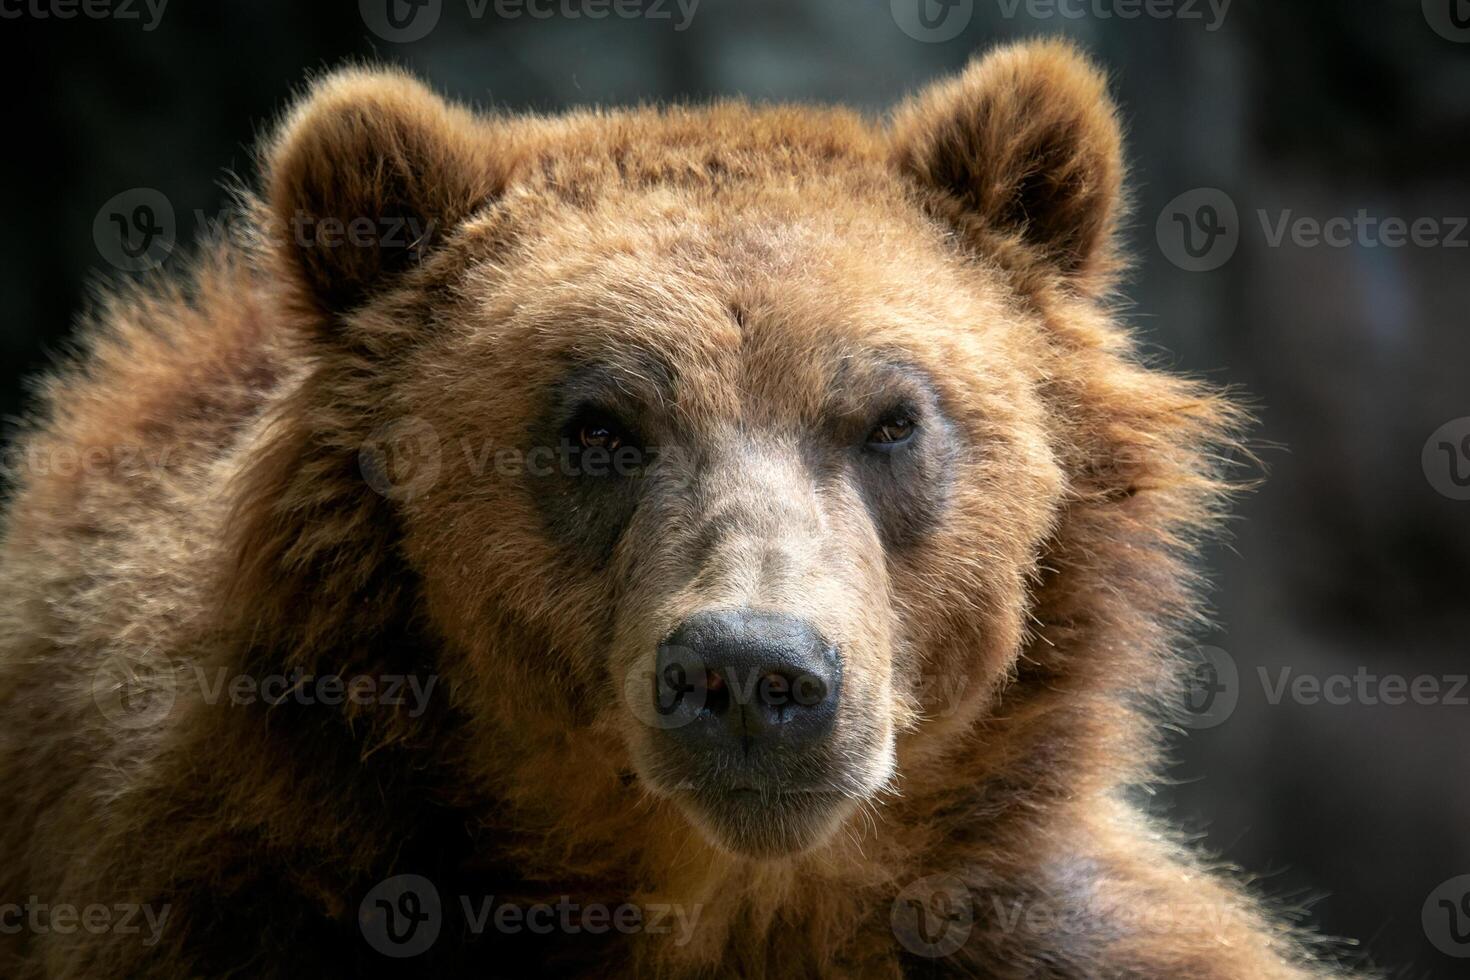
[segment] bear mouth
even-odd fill
[[[833,789],[781,789],[748,785],[738,785],[714,794],[718,798],[737,806],[777,804],[782,805],[828,805],[843,798],[843,794]]]
[[[890,790],[895,763],[891,738],[869,741],[850,738],[840,746],[831,741],[814,752],[799,755],[757,747],[748,754],[738,751],[719,751],[694,757],[658,739],[642,742],[635,754],[635,767],[646,788],[672,803],[712,846],[732,855],[764,860],[786,860],[823,846],[865,802]]]
[[[777,860],[793,857],[816,847],[828,839],[856,805],[851,792],[833,786],[793,787],[745,781],[728,785],[698,787],[675,794],[675,800],[711,844],[731,854],[765,860]]]

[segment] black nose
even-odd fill
[[[709,751],[735,749],[746,755],[762,750],[793,752],[812,747],[831,733],[836,716],[842,670],[837,651],[809,623],[795,617],[756,610],[728,610],[700,613],[686,620],[658,647],[655,690],[658,711],[671,735],[690,749]]]

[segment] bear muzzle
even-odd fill
[[[774,611],[742,608],[699,612],[685,620],[657,646],[653,683],[648,691],[657,717],[659,768],[681,800],[721,844],[732,850],[774,856],[797,851],[813,842],[816,834],[791,835],[792,828],[822,825],[855,790],[855,775],[847,772],[837,733],[843,685],[843,660],[839,649],[803,618]]]

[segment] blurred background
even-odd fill
[[[252,141],[308,73],[357,57],[395,60],[459,98],[520,110],[743,94],[754,99],[840,101],[877,113],[996,41],[1045,33],[1076,37],[1111,68],[1129,129],[1136,213],[1128,232],[1138,262],[1127,314],[1159,362],[1239,388],[1256,404],[1267,482],[1240,504],[1231,540],[1211,550],[1217,627],[1199,636],[1201,669],[1174,746],[1177,761],[1154,803],[1227,861],[1253,871],[1265,893],[1306,907],[1316,928],[1362,940],[1374,963],[1395,977],[1470,977],[1470,799],[1470,600],[1470,228],[1470,0],[592,0],[365,0],[358,2],[151,0],[9,0],[0,7],[0,62],[17,70],[4,111],[11,140],[3,158],[13,233],[0,237],[0,411],[12,418],[28,404],[23,382],[61,349],[95,284],[178,263],[196,231],[223,211],[228,174],[252,175]]]

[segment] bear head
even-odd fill
[[[883,123],[841,110],[731,104],[528,117],[473,113],[395,71],[350,69],[315,83],[266,147],[258,224],[275,284],[308,363],[271,446],[249,473],[236,519],[238,625],[277,663],[343,662],[428,663],[451,683],[458,726],[451,764],[513,806],[591,828],[616,819],[602,811],[619,791],[680,818],[721,852],[764,859],[816,849],[885,799],[921,799],[1012,765],[1039,786],[1068,759],[1100,784],[1147,742],[1132,695],[1166,689],[1168,624],[1193,610],[1183,556],[1192,533],[1208,523],[1221,486],[1210,451],[1230,425],[1230,408],[1207,390],[1145,367],[1109,305],[1120,266],[1115,237],[1124,207],[1120,125],[1101,73],[1067,44],[1043,41],[1000,49],[912,98]],[[1005,725],[1033,733],[1025,744],[997,735]]]

